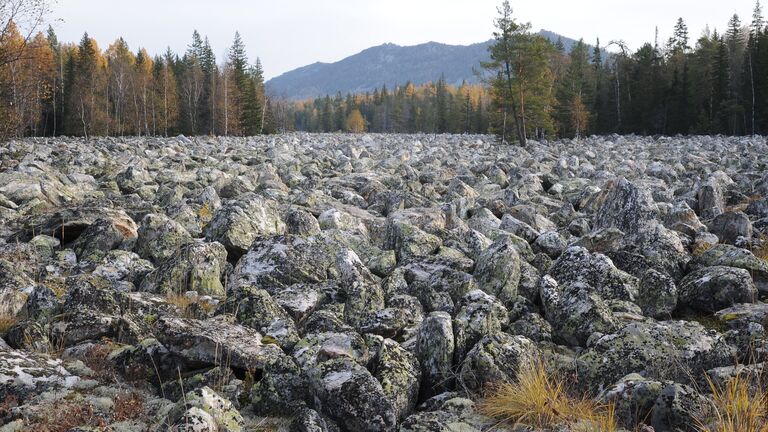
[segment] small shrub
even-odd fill
[[[41,413],[40,420],[32,423],[25,424],[26,430],[41,432],[65,432],[77,427],[85,427],[106,428],[107,424],[106,419],[102,418],[95,413],[93,407],[88,403],[83,401],[73,402],[59,402],[46,407],[45,412]]]
[[[114,412],[113,417],[115,422],[138,419],[144,414],[144,398],[138,393],[135,392],[131,393],[119,394],[114,401]]]
[[[112,366],[108,359],[108,357],[114,348],[114,344],[110,341],[104,341],[106,342],[91,346],[88,350],[86,354],[84,363],[100,377],[104,377],[108,376],[112,368]]]
[[[540,429],[566,426],[575,431],[594,432],[611,432],[617,429],[613,405],[603,405],[585,396],[575,397],[568,392],[563,380],[555,374],[547,372],[545,362],[538,361],[524,367],[519,371],[516,382],[499,384],[492,387],[489,394],[479,404],[479,412],[496,420],[514,425]]]
[[[712,394],[714,415],[705,419],[697,419],[698,429],[703,432],[768,432],[768,389],[761,373],[748,372],[750,373],[738,374],[723,385],[716,385],[708,375],[706,379]]]

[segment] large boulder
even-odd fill
[[[142,291],[166,294],[182,294],[188,291],[195,291],[203,295],[210,295],[223,296],[225,292],[222,282],[227,263],[227,250],[219,243],[203,243],[198,241],[184,245],[145,277],[140,287]]]
[[[311,368],[306,372],[308,377],[308,385],[315,402],[315,408],[327,414],[349,431],[374,432],[394,431],[397,420],[396,410],[382,388],[381,384],[363,367],[349,358],[339,358],[320,363]]]
[[[739,268],[747,270],[752,277],[758,290],[764,293],[768,293],[768,261],[757,258],[753,253],[746,249],[724,244],[717,244],[697,255],[688,263],[691,270],[699,270],[706,267],[717,266],[723,266]]]
[[[584,381],[595,388],[610,385],[630,373],[637,373],[648,378],[669,380],[684,383],[706,371],[715,367],[732,364],[736,352],[719,333],[705,329],[700,323],[684,321],[665,321],[663,322],[636,322],[628,324],[614,332],[608,332],[594,342],[578,359],[582,366],[580,373]]]
[[[695,310],[712,313],[739,303],[755,302],[758,292],[748,271],[743,269],[721,266],[714,266],[700,269],[689,274],[679,283],[679,304],[683,307],[688,307]]]
[[[480,391],[487,385],[508,382],[514,382],[521,367],[525,367],[533,363],[540,354],[534,342],[522,336],[513,336],[500,332],[492,332],[482,338],[469,352],[461,365],[458,375],[458,380],[463,387],[471,391]]]
[[[618,324],[609,306],[601,296],[591,287],[583,283],[572,283],[561,287],[551,276],[546,276],[541,279],[539,286],[539,293],[547,321],[553,326],[555,339],[571,345],[584,346],[590,336],[594,333],[609,333],[615,330]]]
[[[487,293],[495,296],[504,302],[510,301],[517,296],[521,273],[521,259],[511,237],[503,236],[479,255],[473,274],[478,283],[478,287]]]
[[[450,314],[444,312],[432,312],[424,319],[418,333],[416,347],[416,354],[421,366],[422,378],[421,397],[429,397],[451,388],[452,384],[452,370],[455,346],[454,333],[452,327]]]
[[[246,252],[257,237],[263,235],[278,235],[285,232],[285,225],[280,216],[279,211],[275,202],[254,194],[245,194],[225,204],[214,214],[213,218],[205,227],[203,233],[206,238],[211,241],[216,241],[224,245],[232,256],[237,257],[241,256]]]
[[[138,231],[138,236],[134,249],[138,254],[144,258],[154,262],[159,263],[171,257],[176,251],[180,247],[192,241],[192,237],[182,225],[164,215],[151,213],[147,215],[141,220]]]
[[[592,253],[581,247],[570,247],[555,261],[549,271],[549,275],[561,285],[579,283],[586,284],[592,287],[605,299],[628,300],[633,301],[637,295],[638,279],[616,268],[610,258],[598,253]]]

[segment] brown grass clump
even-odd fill
[[[194,318],[194,312],[191,307],[192,304],[195,303],[195,299],[192,298],[182,293],[170,293],[166,295],[166,301],[170,304],[174,305],[180,312],[183,317],[188,318]]]
[[[713,245],[709,243],[703,242],[698,242],[693,245],[692,255],[695,256],[699,256],[701,255],[708,250],[712,248]]]
[[[762,235],[760,239],[760,245],[754,248],[753,249],[753,254],[757,257],[765,261],[768,261],[768,236]]]
[[[563,380],[556,375],[547,372],[545,363],[540,360],[521,368],[515,382],[499,384],[493,387],[488,395],[478,405],[479,411],[484,415],[509,424],[539,429],[552,428],[559,426],[567,426],[570,430],[588,432],[611,432],[617,429],[614,406],[601,404],[585,396],[575,397],[568,392]]]
[[[697,429],[703,432],[768,432],[768,389],[761,373],[750,373],[738,374],[723,385],[716,385],[708,375],[706,378],[712,394],[714,415],[703,421],[697,419]]]
[[[18,321],[16,317],[8,314],[0,314],[0,335],[3,335]]]

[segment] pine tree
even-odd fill
[[[494,74],[491,81],[492,95],[498,114],[494,121],[502,142],[506,142],[508,118],[509,113],[514,121],[518,141],[522,146],[526,144],[529,131],[537,134],[554,129],[550,113],[553,99],[550,82],[552,75],[549,65],[549,57],[554,48],[549,42],[537,35],[530,34],[530,24],[519,24],[514,20],[510,3],[506,0],[498,10],[499,15],[495,22],[497,30],[494,34],[494,43],[490,46],[491,61],[482,65]]]

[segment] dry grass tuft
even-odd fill
[[[166,295],[166,301],[170,304],[174,305],[179,311],[182,316],[186,318],[194,318],[194,312],[191,307],[194,302],[195,304],[195,299],[182,293],[170,293]]]
[[[760,239],[760,245],[754,248],[753,249],[753,254],[757,257],[765,261],[768,261],[768,236],[762,235]]]
[[[537,429],[553,428],[559,426],[567,426],[571,431],[594,432],[611,432],[617,429],[614,406],[601,404],[585,396],[575,397],[568,392],[563,380],[556,375],[547,372],[545,363],[540,360],[522,368],[518,374],[516,382],[499,384],[492,388],[490,394],[480,402],[478,408],[481,413],[496,420],[518,426],[524,426]]]
[[[0,335],[4,335],[13,325],[17,323],[18,320],[15,316],[7,314],[0,314]]]
[[[692,255],[696,257],[701,255],[705,252],[713,247],[713,245],[709,243],[703,242],[698,242],[693,245]]]
[[[723,385],[716,385],[708,375],[706,378],[712,394],[714,416],[703,421],[697,420],[699,430],[703,432],[768,432],[768,390],[761,374],[750,373],[738,374]]]

